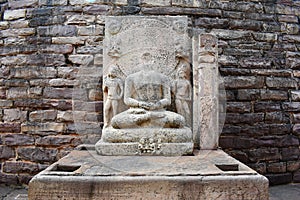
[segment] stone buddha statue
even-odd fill
[[[188,77],[175,75],[182,60],[190,58],[187,50],[188,58],[181,54],[184,52],[176,51],[176,45],[183,47],[188,46],[188,39],[185,33],[187,23],[186,18],[182,18],[183,24],[183,31],[178,29],[177,18],[168,18],[162,20],[159,18],[141,18],[143,25],[137,20],[132,21],[131,17],[126,18],[119,23],[109,17],[106,22],[105,36],[104,61],[103,69],[104,75],[103,80],[107,87],[107,99],[105,99],[104,111],[105,123],[101,133],[101,139],[95,144],[95,148],[98,154],[103,155],[114,155],[118,156],[139,155],[154,155],[175,156],[188,155],[192,154],[194,145],[193,138],[193,134],[190,124],[191,114],[190,110],[186,110],[186,104],[190,106],[190,99],[192,99],[191,87]],[[116,66],[119,70],[114,77],[111,76],[114,68],[111,66]],[[166,109],[172,105],[177,111],[170,111]],[[118,104],[119,109],[114,109],[113,102]],[[108,92],[112,93],[111,97],[109,100]],[[112,81],[106,84],[105,79]],[[174,87],[174,95],[171,93]]]
[[[174,112],[166,111],[165,107],[171,104],[170,81],[167,76],[153,70],[150,63],[141,66],[141,71],[134,73],[126,77],[125,82],[124,97],[124,101],[127,106],[129,106],[129,109],[119,114],[115,115],[112,119],[112,127],[116,129],[135,128],[143,127],[148,128],[156,127],[159,128],[182,128],[185,124],[185,120],[183,116]]]

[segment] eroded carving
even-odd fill
[[[155,151],[160,150],[161,146],[161,140],[159,139],[158,138],[156,142],[155,139],[151,138],[141,138],[140,143],[139,141],[138,150],[140,151],[136,153],[141,154],[153,154]]]
[[[112,113],[112,106],[108,107],[104,110],[112,114],[105,117],[107,122],[102,132],[101,140],[96,145],[96,149],[99,154],[106,155],[137,155],[149,154],[154,155],[179,155],[190,154],[193,149],[192,132],[190,126],[191,116],[190,107],[187,111],[186,106],[190,101],[191,97],[190,86],[187,82],[189,77],[184,75],[176,76],[178,69],[183,66],[183,63],[188,63],[191,56],[187,32],[187,17],[151,17],[122,16],[118,17],[106,17],[106,24],[103,73],[105,77],[111,73],[109,67],[113,65],[117,66],[121,70],[120,75],[116,77],[118,81],[114,80],[115,87],[121,87],[121,82],[124,83],[124,99],[118,101],[118,107],[123,107],[116,112]],[[120,89],[117,93],[118,98],[123,94]],[[175,96],[171,93],[172,88],[176,88]],[[190,68],[189,63],[185,67]],[[183,73],[187,73],[186,68]],[[189,92],[187,95],[183,92]]]
[[[118,77],[119,73],[119,71],[118,66],[114,65],[110,67],[108,74],[104,79],[103,86],[103,91],[106,98],[105,97],[104,108],[104,126],[105,128],[109,126],[110,126],[112,117],[118,114],[119,112],[119,101],[122,99],[123,95],[123,84],[122,80]]]
[[[125,84],[124,101],[126,105],[130,107],[130,109],[115,116],[112,120],[112,124],[113,128],[121,129],[124,128],[151,127],[176,128],[180,128],[185,125],[185,121],[184,117],[176,113],[170,111],[166,111],[165,107],[171,104],[171,93],[170,82],[167,76],[164,75],[153,70],[151,64],[145,64],[139,72],[129,75],[125,80]]]
[[[120,57],[121,55],[120,46],[121,42],[122,41],[118,40],[113,42],[112,43],[109,48],[108,54],[114,61]]]
[[[118,33],[119,32],[121,28],[121,24],[120,22],[116,20],[112,20],[109,24],[108,26],[108,30],[110,33],[110,34],[114,35]]]
[[[200,39],[200,48],[204,48],[206,51],[213,50],[213,48],[215,48],[217,44],[217,40],[216,37],[212,36],[214,35],[207,34],[203,34],[201,38]]]
[[[178,21],[174,21],[173,26],[174,26],[174,30],[179,33],[182,34],[184,34],[186,32],[187,22],[183,20],[176,20]]]
[[[192,98],[192,88],[189,79],[189,69],[188,64],[184,63],[178,70],[177,73],[177,77],[174,83],[173,90],[173,91],[175,95],[175,103],[177,112],[183,116],[185,118],[187,126],[191,127],[191,114],[190,105]]]
[[[218,94],[219,94],[218,89],[219,85],[218,74],[218,66],[217,62],[218,58],[218,52],[217,41],[216,37],[210,34],[201,34],[194,38],[194,49],[195,57],[193,65],[194,73],[194,103],[193,107],[194,111],[194,116],[198,116],[199,120],[199,123],[193,123],[193,130],[198,134],[194,136],[199,142],[199,147],[202,149],[216,149],[218,146],[219,131]]]

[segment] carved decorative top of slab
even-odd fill
[[[153,70],[164,74],[168,76],[176,73],[177,62],[176,57],[185,56],[189,55],[181,55],[188,48],[187,23],[187,17],[145,17],[129,16],[127,17],[122,16],[118,17],[106,17],[105,47],[106,46],[104,53],[104,66],[111,66],[113,63],[119,65],[124,77],[136,72],[140,71],[143,66],[141,61],[144,54],[147,53],[152,63]],[[104,67],[104,75],[106,75],[108,71],[107,67]]]

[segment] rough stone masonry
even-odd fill
[[[300,93],[298,89],[300,80],[300,43],[299,28],[300,2],[290,0],[246,0],[242,1],[202,0],[97,0],[93,1],[81,0],[21,0],[0,0],[0,121],[0,158],[1,164],[0,183],[13,184],[26,184],[32,176],[63,156],[82,143],[96,142],[100,138],[103,118],[102,113],[103,96],[102,91],[102,55],[104,32],[104,15],[178,15],[189,16],[189,32],[205,32],[215,34],[218,38],[219,70],[224,79],[227,97],[227,111],[226,120],[219,143],[226,152],[269,178],[272,184],[300,182],[299,159],[300,116]]]

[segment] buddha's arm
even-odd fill
[[[157,109],[161,109],[171,104],[171,96],[170,87],[166,85],[164,85],[163,88],[163,98],[156,103],[155,104],[152,108],[153,110]]]
[[[147,103],[145,102],[140,101],[133,98],[132,97],[135,91],[134,90],[133,82],[130,78],[125,80],[124,99],[124,102],[127,106],[132,107],[141,107],[147,109],[149,109]]]
[[[124,97],[124,103],[129,106],[132,107],[138,107],[139,103],[138,101],[132,98],[131,97],[133,93],[133,84],[131,80],[127,80],[126,78],[125,82]]]

